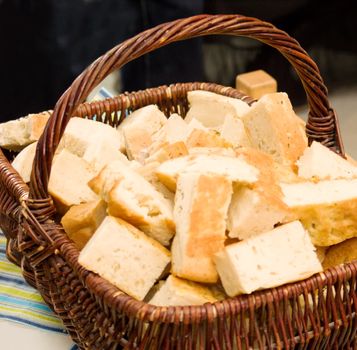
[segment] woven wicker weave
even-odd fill
[[[295,40],[268,23],[238,15],[201,15],[161,25],[146,31],[112,49],[96,61],[78,77],[57,103],[52,116],[38,144],[30,186],[25,185],[0,150],[0,224],[8,239],[8,256],[15,263],[21,266],[26,280],[38,289],[46,301],[60,317],[72,337],[83,349],[150,349],[357,349],[357,292],[357,262],[346,264],[326,271],[303,281],[202,306],[172,307],[156,307],[137,301],[121,292],[107,281],[81,267],[77,261],[79,252],[67,237],[58,221],[52,200],[48,194],[47,186],[53,156],[68,121],[72,115],[96,119],[117,126],[127,113],[148,104],[156,103],[167,114],[177,112],[184,116],[187,110],[187,90],[203,89],[242,99],[249,103],[253,101],[233,89],[213,84],[201,83],[176,84],[118,96],[104,101],[80,105],[96,85],[111,72],[143,54],[175,41],[209,34],[225,34],[249,37],[259,40],[279,50],[289,61],[295,69],[305,89],[310,109],[307,131],[309,141],[318,140],[342,155],[344,154],[336,116],[329,104],[326,88],[315,64]]]

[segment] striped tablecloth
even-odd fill
[[[66,333],[59,319],[44,302],[38,292],[26,283],[21,274],[20,268],[9,262],[6,256],[6,239],[0,231],[0,320],[6,320],[49,332],[59,333],[62,334]],[[77,349],[74,343],[71,349]]]

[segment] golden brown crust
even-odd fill
[[[48,111],[37,114],[36,114],[31,115],[31,117],[29,127],[29,131],[30,139],[33,140],[38,140],[42,134],[44,129],[51,114],[49,111]]]
[[[352,238],[335,245],[328,248],[323,264],[324,269],[326,269],[342,264],[350,262],[357,260],[357,238]]]
[[[229,148],[233,147],[232,145],[213,131],[207,131],[199,129],[196,129],[192,131],[187,139],[186,144],[188,148],[197,147],[216,147]]]
[[[314,245],[319,246],[330,246],[341,242],[350,238],[357,237],[357,199],[352,199],[337,203],[331,203],[317,206],[311,205],[301,207],[297,207],[293,210],[306,229],[308,230],[311,238]]]

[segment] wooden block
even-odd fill
[[[263,70],[257,70],[250,72],[246,73],[237,75],[236,80],[236,88],[247,95],[255,99],[258,99],[265,94],[269,93],[273,93],[277,91],[277,83],[275,79]]]

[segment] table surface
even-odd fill
[[[8,349],[15,350],[71,350],[73,346],[73,342],[68,335],[63,334],[63,335],[52,332],[49,332],[26,326],[3,320],[0,320],[0,329],[1,349],[8,350]]]

